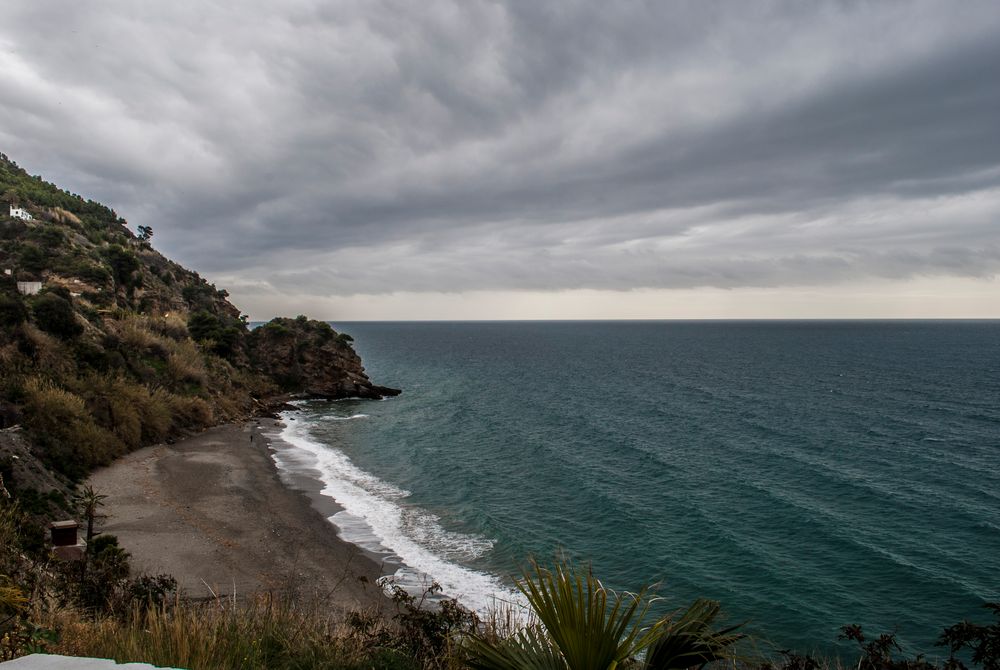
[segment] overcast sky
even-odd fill
[[[918,317],[1000,315],[1000,4],[996,0],[923,2],[551,2],[256,0],[169,2],[7,0],[0,23],[0,148],[29,171],[113,207],[132,224],[154,227],[154,247],[223,286],[253,319],[302,312],[329,319],[428,318]]]

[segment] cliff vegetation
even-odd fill
[[[153,229],[139,225],[137,236],[114,210],[30,175],[5,156],[0,155],[0,430],[0,476],[7,492],[41,515],[64,506],[73,484],[93,469],[129,451],[219,423],[243,418],[265,410],[279,394],[310,395],[327,398],[380,397],[399,392],[371,384],[348,337],[324,323],[303,318],[275,320],[252,332],[246,316],[228,300],[228,293],[153,249]]]

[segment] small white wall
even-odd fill
[[[39,293],[42,287],[42,282],[17,282],[18,291],[24,295],[35,295]]]

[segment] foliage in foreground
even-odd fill
[[[246,601],[189,602],[172,595],[177,583],[168,576],[131,575],[127,553],[112,536],[95,533],[84,564],[53,561],[47,552],[24,540],[32,522],[16,505],[0,498],[0,660],[37,652],[103,657],[185,668],[366,668],[392,670],[461,668],[575,670],[637,670],[701,668],[706,665],[763,670],[959,670],[974,665],[987,670],[1000,670],[1000,604],[988,605],[998,621],[986,625],[965,621],[945,629],[937,643],[951,654],[942,664],[904,655],[892,633],[868,638],[857,625],[844,627],[842,637],[858,644],[859,660],[850,664],[786,652],[780,662],[738,657],[739,627],[718,628],[719,604],[703,599],[670,616],[648,621],[650,600],[645,589],[636,594],[611,592],[590,572],[560,562],[550,569],[534,565],[517,583],[532,609],[530,624],[518,625],[496,618],[484,622],[452,600],[436,600],[436,586],[419,599],[394,586],[389,607],[334,616],[325,602],[266,594]],[[75,499],[85,520],[99,519],[100,494],[85,490]]]
[[[471,636],[468,648],[470,666],[487,670],[516,669],[611,670],[623,664],[635,664],[640,654],[646,653],[641,667],[651,670],[669,670],[703,666],[710,662],[734,658],[733,647],[745,636],[737,632],[738,626],[718,630],[712,627],[721,610],[717,602],[699,599],[685,611],[649,622],[650,599],[645,588],[638,593],[615,593],[605,588],[592,572],[575,569],[570,564],[558,563],[552,570],[534,564],[516,584],[525,596],[538,623],[526,627],[507,638],[495,639],[484,633]]]

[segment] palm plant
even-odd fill
[[[526,571],[516,585],[527,599],[537,622],[504,639],[496,640],[483,635],[472,635],[467,646],[470,667],[486,670],[614,670],[620,665],[633,663],[644,650],[647,656],[640,666],[646,670],[682,670],[730,657],[733,645],[744,637],[735,626],[720,631],[711,628],[721,609],[714,601],[698,600],[679,616],[666,616],[647,625],[649,609],[654,600],[647,597],[648,587],[636,593],[616,593],[606,589],[590,570],[583,572],[566,563],[559,563],[551,570],[532,562],[532,571]]]
[[[91,485],[84,485],[79,492],[74,498],[74,502],[80,513],[87,520],[86,540],[88,547],[88,551],[95,535],[95,521],[105,517],[98,512],[99,508],[104,506],[104,500],[109,496],[96,493]]]

